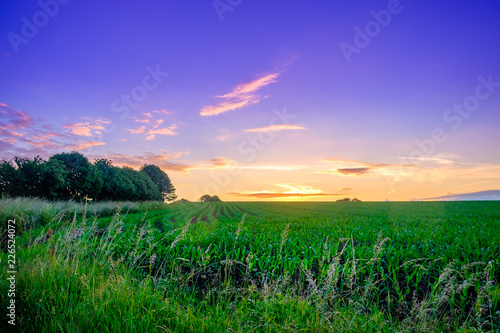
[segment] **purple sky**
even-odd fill
[[[116,164],[138,167],[146,162],[160,165],[175,182],[179,196],[192,200],[207,192],[228,200],[334,200],[346,196],[369,200],[406,200],[496,189],[500,184],[500,3],[492,0],[471,2],[417,0],[356,2],[350,1],[177,1],[22,1],[4,0],[0,14],[0,158],[21,155],[46,157],[62,151],[78,150],[90,158],[108,157]]]

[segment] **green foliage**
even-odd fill
[[[51,156],[49,160],[61,161],[67,174],[67,186],[61,189],[60,193],[62,197],[67,199],[78,198],[96,198],[100,191],[102,186],[102,180],[99,176],[96,167],[90,163],[86,157],[77,152],[72,152],[70,153],[62,153]]]
[[[202,202],[221,202],[222,200],[216,195],[211,196],[207,194],[206,194],[201,197],[200,197],[199,201]]]
[[[128,167],[123,167],[121,170],[125,178],[129,179],[134,185],[132,192],[129,194],[131,199],[136,201],[141,200],[154,200],[161,201],[163,198],[162,194],[159,189],[156,185],[147,174],[133,169]]]
[[[134,201],[147,200],[160,200],[159,191],[150,180],[149,182],[141,173],[130,168],[121,168],[112,166],[112,162],[105,159],[95,161],[95,165],[101,178],[103,181],[104,185],[99,196],[99,200],[130,200]]]
[[[175,189],[166,173],[154,165],[145,165],[140,172],[127,167],[114,167],[111,161],[104,159],[97,160],[93,165],[85,156],[77,152],[55,154],[46,162],[38,156],[34,158],[15,157],[10,160],[3,159],[0,163],[0,197],[29,197],[44,198],[52,200],[80,200],[84,199],[136,201],[169,201],[176,198]]]
[[[347,203],[212,203],[179,201],[172,205],[126,214],[123,209],[110,216],[101,217],[90,214],[91,208],[82,209],[74,220],[37,225],[17,237],[18,276],[17,285],[21,291],[17,304],[24,310],[19,322],[21,331],[31,332],[72,331],[99,332],[103,331],[240,332],[402,332],[473,331],[494,332],[500,330],[500,202],[491,202]],[[8,284],[0,284],[0,293],[6,295]],[[0,298],[0,306],[6,307],[8,298]],[[6,272],[0,271],[0,280],[5,281]],[[6,260],[6,253],[2,253],[0,260]]]
[[[20,184],[20,175],[14,164],[14,162],[9,160],[3,159],[0,164],[0,194],[3,195],[16,196],[19,190],[17,186]]]
[[[62,162],[58,160],[45,161],[38,156],[33,158],[21,157],[16,156],[11,161],[3,160],[0,165],[0,195],[15,197],[28,195],[34,197],[43,197],[51,199],[56,199],[62,197],[62,192],[67,186],[67,172]]]
[[[158,166],[154,165],[144,165],[141,169],[141,171],[147,174],[156,185],[162,194],[163,200],[167,202],[173,201],[178,197],[175,193],[175,188],[167,174],[161,170]]]
[[[50,199],[62,199],[65,188],[69,187],[68,180],[68,175],[67,171],[63,162],[57,159],[51,159],[43,164],[43,169],[42,173],[43,177],[41,186],[40,197],[44,197]]]

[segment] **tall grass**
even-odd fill
[[[278,225],[260,225],[260,217],[269,220],[270,216],[254,208],[253,214],[222,218],[213,228],[214,222],[191,218],[207,210],[206,205],[188,204],[187,206],[164,210],[133,213],[116,210],[103,227],[103,219],[94,214],[86,214],[85,207],[64,224],[61,219],[55,219],[20,238],[18,279],[20,327],[26,332],[327,332],[335,331],[376,332],[496,331],[500,329],[499,287],[495,260],[471,262],[442,258],[401,256],[399,243],[379,232],[370,244],[359,242],[355,236],[338,238],[333,234],[308,245],[318,257],[300,255],[306,249],[297,243],[297,239],[308,235],[289,219]],[[257,238],[255,231],[262,227],[269,232]],[[0,293],[5,294],[7,286],[1,283]],[[301,258],[296,267],[292,257]],[[179,221],[180,212],[184,212],[184,219]],[[1,307],[6,306],[6,300],[2,298]],[[167,219],[171,216],[178,219],[173,222]],[[158,223],[166,230],[160,233]],[[4,284],[5,278],[2,271],[0,278]],[[231,203],[229,211],[237,211]]]
[[[166,208],[165,204],[158,202],[132,202],[128,201],[122,202],[109,202],[81,203],[74,201],[50,201],[45,199],[17,197],[19,198],[0,198],[0,221],[5,221],[9,219],[16,219],[19,233],[33,229],[39,226],[45,226],[51,221],[59,219],[64,216],[71,218],[75,213],[82,214],[85,210],[90,214],[95,214],[99,216],[108,216],[113,214],[119,205],[123,211],[136,212],[148,209],[157,209]]]

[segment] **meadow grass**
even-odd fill
[[[96,214],[100,216],[106,216],[114,214],[119,205],[122,209],[129,212],[136,212],[148,209],[158,209],[165,208],[165,204],[158,202],[133,202],[129,201],[119,202],[107,202],[89,203],[73,201],[51,201],[46,199],[18,197],[19,198],[0,198],[0,217],[1,221],[16,218],[18,228],[21,233],[27,230],[35,229],[36,227],[43,226],[63,215],[71,216],[76,213],[81,215],[85,211],[90,214]]]
[[[500,327],[500,261],[500,203],[184,203],[169,205],[165,208],[138,211],[115,209],[113,214],[88,214],[88,207],[66,214],[55,214],[49,221],[27,224],[17,237],[18,274],[17,278],[19,326],[23,332],[373,332],[499,331]],[[5,272],[0,273],[0,291],[4,296],[7,292]],[[32,206],[26,215],[35,214],[37,209]],[[5,308],[8,300],[2,297],[1,306]],[[3,251],[2,262],[7,259]]]

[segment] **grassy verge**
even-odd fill
[[[318,253],[318,261],[310,260],[314,255],[300,256],[307,249],[294,242],[300,237],[306,237],[302,225],[296,231],[290,222],[265,227],[270,231],[261,238],[254,238],[264,215],[255,210],[255,217],[236,215],[209,222],[202,219],[201,213],[214,214],[206,205],[185,204],[161,210],[136,213],[119,211],[107,218],[85,213],[87,208],[68,219],[55,218],[18,237],[18,320],[23,332],[318,332],[340,331],[375,332],[496,331],[500,329],[500,291],[497,274],[496,247],[487,261],[473,262],[465,260],[451,258],[415,258],[402,252],[406,244],[396,243],[380,234],[371,242],[358,242],[355,237],[320,240],[320,246],[310,245],[311,250]],[[5,296],[7,288],[5,271],[0,274],[0,293]],[[8,299],[2,298],[1,307],[6,308]],[[229,202],[227,211],[235,211]],[[295,266],[293,258],[300,258]],[[2,253],[2,263],[7,255]]]

